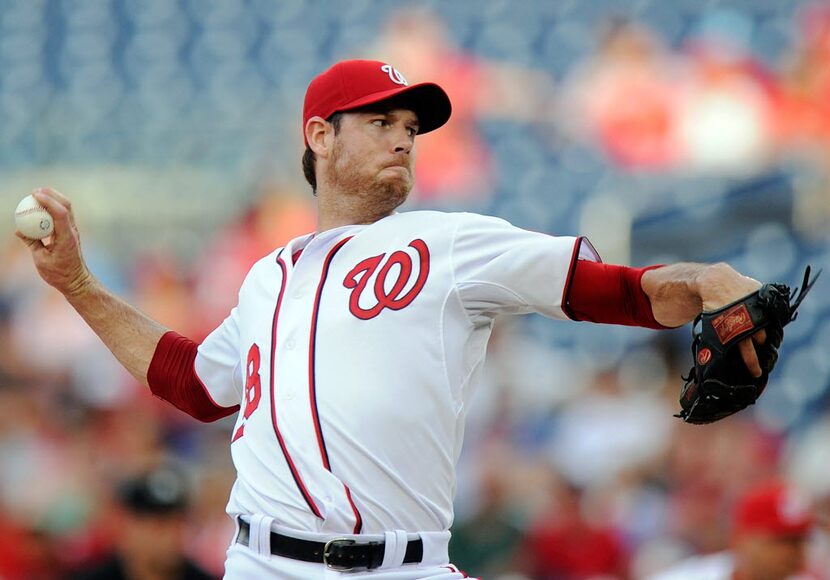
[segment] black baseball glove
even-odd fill
[[[795,288],[796,297],[791,301],[790,287],[783,284],[766,284],[753,293],[720,309],[698,315],[692,328],[693,336],[692,349],[694,364],[687,377],[682,377],[685,382],[680,395],[681,411],[676,416],[688,423],[705,424],[725,418],[755,403],[765,389],[769,376],[778,358],[778,350],[783,338],[783,327],[796,318],[796,310],[817,279],[820,272],[810,280],[811,267],[807,266],[800,292]],[[762,372],[760,377],[752,377],[742,358],[738,343],[762,329],[766,332],[765,343],[755,346]]]

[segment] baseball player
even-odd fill
[[[33,193],[55,219],[55,231],[50,244],[27,240],[42,278],[61,292],[123,364],[157,396],[204,422],[236,414],[229,444],[237,475],[226,509],[238,527],[227,553],[226,578],[330,579],[347,578],[451,580],[466,576],[448,561],[456,465],[463,439],[465,414],[480,378],[487,342],[496,315],[538,312],[553,318],[664,328],[686,324],[704,309],[716,309],[756,290],[760,284],[725,265],[680,264],[639,269],[603,264],[586,238],[526,232],[500,219],[471,214],[425,211],[395,212],[413,187],[416,136],[439,128],[450,119],[451,103],[443,89],[434,83],[408,84],[403,74],[387,63],[365,60],[340,61],[314,79],[306,91],[302,129],[307,147],[302,166],[318,200],[318,231],[296,238],[254,264],[240,289],[237,307],[200,345],[156,323],[103,288],[85,266],[69,200],[51,188]],[[763,340],[762,332],[740,343],[743,359],[753,376],[762,374],[752,341]]]
[[[732,539],[730,549],[718,553],[693,557],[678,564],[666,571],[649,577],[649,580],[816,580],[828,577],[807,572],[806,559],[807,545],[814,518],[809,500],[792,487],[782,482],[763,482],[747,490],[739,500],[732,516]]]

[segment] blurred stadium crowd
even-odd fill
[[[111,288],[172,329],[198,340],[225,318],[248,265],[280,244],[315,227],[313,198],[300,180],[300,106],[309,78],[339,58],[365,56],[391,62],[412,81],[431,79],[445,86],[454,103],[454,117],[445,129],[419,139],[418,183],[410,206],[479,211],[504,217],[519,226],[552,233],[587,234],[606,261],[638,265],[679,260],[726,261],[755,278],[798,284],[805,264],[830,268],[830,4],[775,0],[638,0],[625,9],[611,0],[420,2],[354,0],[333,6],[322,0],[0,0],[0,197],[9,217],[17,200],[38,185],[53,185],[73,198],[90,266]],[[575,579],[641,578],[689,555],[722,551],[730,542],[729,513],[737,498],[754,482],[782,476],[807,491],[818,505],[809,556],[815,578],[830,578],[830,408],[830,293],[822,279],[791,326],[777,371],[758,407],[714,425],[693,428],[674,418],[682,373],[689,369],[688,329],[661,333],[528,319],[503,321],[493,336],[486,380],[470,412],[459,476],[452,557],[459,566],[482,578]],[[0,229],[0,546],[0,580],[67,577],[124,546],[125,524],[118,482],[170,461],[185,471],[193,493],[180,531],[181,552],[218,577],[234,524],[222,512],[233,477],[227,444],[230,422],[202,425],[155,400],[131,380],[62,299],[38,280],[25,247],[6,225]]]

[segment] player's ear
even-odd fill
[[[307,120],[305,127],[305,135],[308,145],[318,158],[328,158],[329,139],[333,137],[334,133],[334,127],[324,119],[318,116],[314,116]]]

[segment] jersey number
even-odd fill
[[[244,433],[245,422],[251,416],[258,406],[261,398],[261,379],[259,374],[261,357],[258,345],[253,344],[249,350],[246,365],[246,380],[244,396],[245,400],[243,416],[243,421],[231,440],[235,441],[240,438]]]

